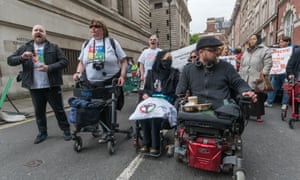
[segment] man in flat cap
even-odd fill
[[[217,60],[220,53],[219,46],[224,44],[219,40],[213,36],[208,36],[200,39],[196,46],[196,50],[198,54],[199,60],[194,63],[185,66],[182,73],[178,84],[176,90],[176,94],[180,96],[184,95],[187,90],[189,90],[191,96],[198,96],[198,104],[208,103],[212,103],[212,110],[216,109],[224,105],[224,103],[231,102],[234,97],[232,97],[232,94],[240,94],[244,96],[250,96],[254,102],[256,100],[256,96],[247,83],[241,78],[232,65],[226,62]]]

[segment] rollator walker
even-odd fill
[[[117,133],[124,133],[128,139],[132,136],[133,128],[131,127],[127,130],[123,130],[119,129],[119,125],[117,122],[117,96],[120,90],[117,84],[118,79],[114,78],[112,81],[112,85],[108,85],[103,87],[91,88],[87,88],[83,86],[81,81],[77,82],[76,86],[73,90],[74,98],[70,98],[69,101],[70,106],[72,107],[70,117],[73,112],[75,130],[72,134],[72,138],[74,141],[74,150],[81,153],[83,146],[82,138],[78,134],[82,132],[90,132],[93,137],[100,137],[101,135],[99,127],[102,126],[102,132],[107,132],[107,137],[105,142],[107,143],[107,148],[110,155],[115,154],[115,148],[116,142],[114,134]],[[107,112],[109,115],[105,117],[110,117],[110,121],[111,123],[110,127],[104,123],[104,118],[103,120],[100,114],[108,108],[109,108],[111,112]]]
[[[299,113],[300,94],[300,84],[297,80],[293,79],[291,79],[291,80],[283,85],[283,88],[289,96],[289,100],[291,101],[292,108],[292,112],[291,114],[292,118],[290,118],[288,122],[291,129],[294,129],[294,126],[295,122],[299,121],[300,114]],[[282,120],[284,121],[287,115],[288,106],[287,104],[287,108],[284,110],[282,110],[281,115]],[[289,102],[288,104],[290,104]]]

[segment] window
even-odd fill
[[[166,20],[166,26],[169,26],[169,20]]]
[[[286,15],[284,22],[284,34],[287,36],[292,37],[293,31],[293,15],[292,11],[289,11]]]
[[[153,16],[152,15],[150,11],[149,13],[149,17]]]
[[[150,21],[149,26],[151,30],[152,27],[152,23]]]
[[[166,14],[169,14],[168,8],[166,11]]]
[[[154,9],[159,9],[163,7],[162,3],[155,3],[154,5]]]
[[[68,67],[64,69],[63,68],[63,73],[69,75],[73,75],[76,71],[78,63],[78,59],[80,52],[81,51],[68,49],[62,48],[61,48],[66,56],[68,60]]]
[[[117,3],[118,9],[118,13],[123,16],[124,14],[124,7],[123,0],[118,0],[118,5]]]

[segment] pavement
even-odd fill
[[[6,99],[3,104],[1,111],[4,112],[5,112],[10,115],[18,115],[20,114],[25,115],[26,118],[30,118],[34,117],[34,109],[32,103],[31,97],[29,96],[30,97],[16,99],[9,101]],[[64,90],[63,93],[64,106],[66,110],[70,107],[68,103],[68,99],[71,97],[73,97],[73,91],[71,90]],[[53,111],[50,105],[48,103],[47,106],[47,113],[49,113],[53,112]],[[0,120],[0,125],[7,122]]]

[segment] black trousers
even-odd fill
[[[161,126],[163,119],[159,118],[154,118],[152,119],[140,120],[140,121],[142,128],[144,137],[143,138],[143,146],[151,147],[157,149],[161,148],[160,147],[160,132]]]
[[[37,126],[38,126],[39,132],[44,133],[42,132],[47,132],[47,127],[46,108],[47,102],[49,103],[53,110],[57,119],[59,127],[62,131],[69,130],[70,130],[70,126],[68,122],[66,114],[64,109],[62,92],[61,87],[56,87],[47,88],[39,89],[31,89],[30,92],[31,95],[35,113]]]

